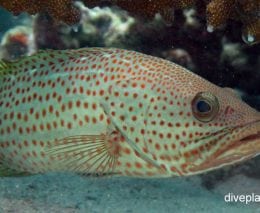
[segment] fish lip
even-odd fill
[[[237,133],[232,141],[216,156],[215,157],[221,158],[224,153],[225,156],[229,152],[233,152],[234,156],[238,157],[244,155],[243,159],[247,159],[254,156],[255,155],[260,154],[260,120],[256,120],[252,122],[251,122],[241,125],[235,127],[230,130],[230,134],[231,134],[235,132],[239,132]]]
[[[239,140],[241,142],[249,142],[255,140],[260,139],[260,131],[257,132],[257,133],[247,136]]]
[[[235,128],[236,129],[244,129],[244,131],[242,130],[241,135],[242,135],[237,141],[241,142],[246,143],[260,139],[260,120],[256,120],[256,121],[251,122]]]
[[[227,129],[223,129],[225,137],[233,133],[240,130],[240,135],[238,135],[224,147],[220,150],[218,150],[211,156],[201,164],[191,169],[192,174],[198,174],[207,171],[213,170],[222,167],[226,165],[230,165],[235,163],[244,161],[254,157],[260,154],[260,119],[252,122],[241,125]]]

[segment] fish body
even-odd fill
[[[260,113],[251,108],[239,99],[231,90],[219,87],[175,64],[165,60],[132,51],[117,49],[91,48],[76,50],[52,50],[42,51],[32,56],[23,58],[14,62],[1,62],[0,67],[0,166],[3,174],[31,173],[30,174],[52,171],[65,171],[86,174],[116,174],[128,176],[155,177],[181,176],[200,173],[245,160],[260,154]]]

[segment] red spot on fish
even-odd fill
[[[135,163],[136,168],[141,169],[142,168],[142,164],[138,162]]]
[[[160,150],[161,148],[159,144],[157,142],[155,145],[156,150]]]

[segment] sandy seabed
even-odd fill
[[[150,179],[142,179],[119,177],[103,177],[99,178],[91,177],[85,177],[68,174],[48,174],[25,177],[11,178],[0,178],[0,212],[17,213],[33,213],[35,212],[46,213],[56,212],[71,213],[143,213],[147,212],[151,213],[190,212],[209,212],[213,213],[230,212],[228,213],[260,212],[260,203],[256,202],[247,204],[243,203],[226,203],[224,200],[224,195],[230,192],[237,194],[248,194],[255,193],[260,194],[260,181],[255,179],[251,179],[241,175],[235,176],[227,181],[217,185],[215,189],[210,191],[201,186],[199,177],[197,176],[186,178]]]

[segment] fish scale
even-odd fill
[[[185,175],[199,173],[249,158],[259,153],[259,149],[250,149],[246,143],[244,152],[237,159],[238,154],[227,149],[234,139],[240,140],[239,135],[246,137],[251,134],[257,135],[259,131],[259,113],[248,106],[228,91],[216,86],[183,68],[173,63],[158,58],[127,50],[98,48],[88,48],[84,49],[56,51],[52,50],[42,51],[32,56],[23,58],[14,62],[3,61],[0,66],[0,134],[0,160],[2,167],[18,172],[36,173],[50,171],[70,171],[86,174],[118,174],[130,176],[157,177],[163,177]],[[206,92],[215,96],[219,103],[219,111],[212,121],[206,122],[197,118],[192,106],[193,101],[200,92]],[[226,149],[225,161],[220,159],[214,160],[219,152]],[[235,134],[234,126],[239,126],[240,134]],[[253,139],[254,144],[260,139]],[[255,125],[248,126],[249,122]]]

